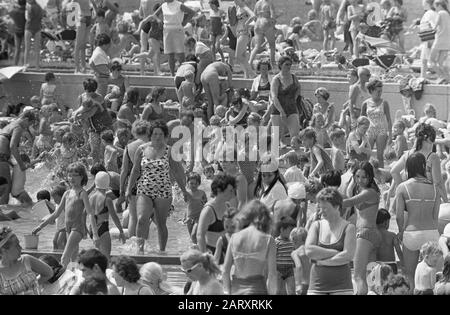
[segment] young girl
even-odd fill
[[[226,61],[225,60],[220,44],[220,39],[223,32],[223,27],[222,20],[225,16],[225,12],[219,8],[219,0],[210,0],[209,3],[211,9],[209,13],[210,14],[211,36],[210,34],[211,44],[211,48],[212,54],[215,61],[216,51],[219,52],[222,61]]]
[[[356,129],[351,132],[347,140],[347,152],[350,158],[359,161],[369,161],[371,153],[371,149],[369,141],[366,135],[368,128],[369,130],[370,123],[369,119],[364,116],[360,116],[357,121],[357,125]]]
[[[202,190],[197,189],[201,183],[201,176],[197,173],[192,172],[187,178],[187,182],[189,189],[185,199],[188,205],[186,214],[188,231],[192,241],[195,245],[197,242],[196,237],[197,227],[198,221],[202,210],[207,201],[206,193]]]
[[[214,255],[215,260],[218,265],[222,265],[224,263],[226,252],[228,247],[229,241],[236,228],[234,220],[237,213],[238,213],[237,209],[232,208],[227,209],[223,218],[223,223],[225,231],[225,234],[220,237],[217,241],[216,248]]]
[[[194,80],[195,80],[195,73],[189,70],[185,73],[185,81],[182,82],[177,92],[178,99],[180,103],[180,104],[184,104],[186,101],[189,105],[190,104],[194,105],[195,99],[195,95],[196,89]],[[184,105],[183,107],[186,109]]]
[[[436,30],[435,40],[432,47],[430,59],[433,64],[434,69],[440,78],[440,83],[444,83],[449,82],[449,70],[445,63],[447,59],[448,53],[450,50],[450,41],[448,40],[450,33],[450,14],[448,9],[448,5],[447,1],[443,0],[436,0],[434,4],[439,15],[437,23],[435,30]]]
[[[75,262],[78,254],[80,240],[81,241],[86,233],[86,213],[93,216],[94,214],[90,206],[88,194],[83,188],[88,182],[88,177],[85,166],[78,162],[76,163],[70,164],[67,170],[69,179],[70,189],[64,193],[62,200],[56,211],[48,218],[32,231],[32,234],[36,234],[51,222],[52,222],[60,215],[62,211],[65,211],[66,232],[68,237],[61,259],[61,263],[63,267],[67,267],[70,261]],[[94,235],[94,245],[99,241],[98,235]]]
[[[321,7],[321,19],[323,30],[324,35],[323,48],[324,51],[333,50],[335,46],[335,36],[334,34],[336,30],[337,25],[336,24],[336,15],[337,13],[334,6],[331,4],[331,0],[323,0]]]
[[[317,135],[314,129],[310,128],[307,128],[300,133],[300,137],[305,147],[310,153],[311,171],[308,178],[312,179],[321,175],[332,169],[332,163],[331,159],[324,149],[317,143]]]
[[[67,168],[69,165],[78,161],[79,157],[78,151],[75,145],[76,139],[74,134],[70,132],[63,135],[62,141],[62,145],[54,150],[54,151],[49,153],[47,156],[50,160],[53,160],[56,165],[56,169],[54,171],[54,175],[61,180],[67,181]]]
[[[109,231],[109,215],[120,232],[120,238],[123,244],[125,243],[126,239],[119,219],[114,208],[111,198],[107,197],[106,193],[110,188],[110,175],[105,172],[98,172],[95,177],[95,185],[96,189],[89,199],[90,205],[93,210],[94,215],[91,216],[91,231],[94,241],[97,239],[98,241],[94,243],[96,248],[102,252],[106,257],[110,258],[111,248],[111,239]]]
[[[317,143],[324,148],[330,148],[331,146],[331,141],[328,135],[327,130],[325,127],[325,119],[321,112],[320,114],[320,112],[314,114],[311,120],[310,126],[313,128],[316,133],[317,139]]]
[[[307,230],[302,227],[296,227],[291,231],[290,238],[294,246],[294,250],[291,254],[292,259],[294,263],[294,274],[296,285],[296,291],[297,295],[306,295],[308,290],[309,284],[309,280],[311,264],[309,259],[306,255],[305,247],[305,243],[307,236]]]
[[[114,145],[114,135],[113,131],[109,130],[107,130],[103,132],[101,136],[103,143],[105,147],[104,158],[104,164],[107,171],[112,171],[118,173],[119,173],[119,168],[118,164],[119,155],[123,155],[123,150],[118,148]]]
[[[217,280],[216,276],[220,274],[221,272],[212,255],[208,253],[202,253],[196,249],[191,249],[181,255],[180,259],[182,267],[182,271],[186,273],[187,277],[193,282],[187,294],[188,295],[224,295],[222,284]]]
[[[433,295],[433,290],[435,286],[436,280],[436,267],[440,259],[442,259],[442,252],[440,248],[438,243],[434,242],[428,242],[423,244],[420,251],[421,256],[423,260],[417,265],[415,273],[415,278],[414,280],[415,284],[414,295]]]
[[[56,97],[55,93],[56,87],[56,78],[54,74],[55,73],[50,72],[45,74],[45,81],[46,82],[41,85],[40,93],[41,105],[49,105],[53,103],[56,103]]]
[[[353,57],[358,58],[359,56],[359,40],[356,38],[360,30],[360,24],[362,19],[364,15],[364,5],[362,4],[362,0],[349,0],[350,5],[348,6],[347,11],[348,18],[351,23],[349,30],[350,32],[353,44]]]

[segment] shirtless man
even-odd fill
[[[249,64],[252,65],[255,58],[257,54],[260,50],[265,38],[266,38],[269,44],[270,50],[270,55],[271,61],[274,66],[275,62],[275,31],[276,33],[275,26],[276,21],[275,18],[275,8],[272,0],[260,0],[256,3],[254,11],[257,18],[254,29],[255,35],[256,44],[250,55]]]
[[[140,19],[142,20],[153,14],[153,8],[156,1],[152,0],[141,0],[140,2],[139,15]],[[148,51],[149,49],[149,35],[142,30],[140,32],[140,42],[141,48],[140,52],[143,53]],[[144,75],[145,71],[145,59],[141,59],[141,68],[140,66],[141,75]]]

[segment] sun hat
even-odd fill
[[[95,177],[95,185],[97,189],[104,189],[106,190],[110,188],[110,177],[108,173],[101,171],[102,172],[98,172]]]
[[[306,199],[306,190],[304,184],[297,182],[293,182],[295,183],[289,183],[288,186],[288,197],[292,199]]]

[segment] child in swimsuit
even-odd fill
[[[112,130],[105,130],[101,135],[102,140],[105,147],[104,158],[104,163],[106,170],[114,172],[119,173],[119,169],[118,164],[119,155],[123,155],[123,150],[117,148],[114,144],[114,134]]]
[[[91,237],[97,238],[99,242],[94,242],[96,248],[102,252],[106,257],[110,258],[111,248],[111,239],[109,231],[109,215],[112,218],[114,223],[120,231],[120,238],[123,244],[124,244],[126,240],[121,223],[117,215],[111,198],[106,195],[106,193],[110,188],[110,175],[106,172],[97,172],[95,179],[95,185],[96,189],[94,193],[90,196],[89,201],[94,214],[95,215],[91,215],[90,221]]]
[[[51,113],[49,105],[44,105],[41,109],[40,114],[41,118],[39,128],[39,136],[35,138],[32,150],[32,157],[35,158],[44,152],[49,152],[53,147],[53,135],[50,124],[49,120]]]
[[[184,99],[185,97],[187,99],[186,102],[193,105],[195,101],[195,93],[196,91],[194,79],[195,79],[195,75],[194,72],[188,70],[185,74],[185,81],[182,82],[179,89],[178,90],[178,98],[180,103],[182,104],[185,102]]]
[[[291,231],[295,228],[295,222],[292,218],[288,217],[286,218],[282,218],[278,225],[277,229],[280,234],[275,240],[277,252],[276,255],[276,259],[278,275],[278,290],[277,294],[295,295],[294,263],[291,256],[294,249],[294,245],[290,238]]]
[[[311,171],[308,178],[313,178],[321,175],[332,169],[332,162],[330,157],[327,153],[322,147],[318,145],[317,140],[317,135],[314,129],[308,128],[301,132],[300,136],[306,149],[309,149],[310,155],[311,167]]]
[[[93,216],[94,214],[91,208],[88,195],[84,188],[88,181],[88,177],[86,169],[83,164],[78,162],[70,165],[67,170],[70,186],[71,188],[65,192],[60,204],[55,212],[48,218],[32,231],[32,234],[36,234],[51,222],[52,222],[65,210],[65,218],[67,238],[67,243],[62,254],[61,263],[63,267],[67,267],[70,261],[75,261],[78,254],[80,240],[81,241],[86,233],[86,213]],[[97,233],[94,233],[94,244],[96,244],[99,240]]]
[[[321,17],[324,35],[324,39],[323,46],[324,51],[333,50],[335,45],[335,35],[334,35],[337,26],[336,21],[336,11],[330,0],[323,0],[321,7]]]
[[[210,37],[211,43],[211,49],[214,60],[216,55],[216,51],[219,52],[222,61],[225,61],[224,57],[223,52],[220,45],[220,37],[223,33],[223,25],[222,21],[225,15],[225,12],[219,8],[219,0],[209,0],[209,4],[211,8],[210,12],[210,17],[211,33]]]
[[[217,242],[215,251],[214,256],[216,263],[220,266],[224,264],[227,249],[230,240],[232,236],[236,230],[235,217],[238,212],[235,208],[228,208],[223,218],[223,223],[225,231],[225,234],[220,237]]]
[[[201,183],[201,176],[197,173],[192,173],[187,177],[188,182],[189,192],[186,196],[185,201],[187,202],[188,208],[187,206],[186,218],[185,220],[187,224],[189,234],[193,243],[196,244],[197,242],[196,236],[197,230],[197,225],[199,220],[200,214],[203,208],[207,201],[206,193],[202,190],[198,189]]]
[[[40,95],[41,103],[43,105],[49,105],[56,102],[56,97],[55,93],[56,87],[56,79],[55,75],[51,72],[45,74],[45,81],[46,82],[41,85]]]

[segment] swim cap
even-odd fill
[[[110,187],[110,177],[108,173],[101,171],[102,172],[98,172],[95,177],[95,185],[97,187],[95,188],[108,190]]]

